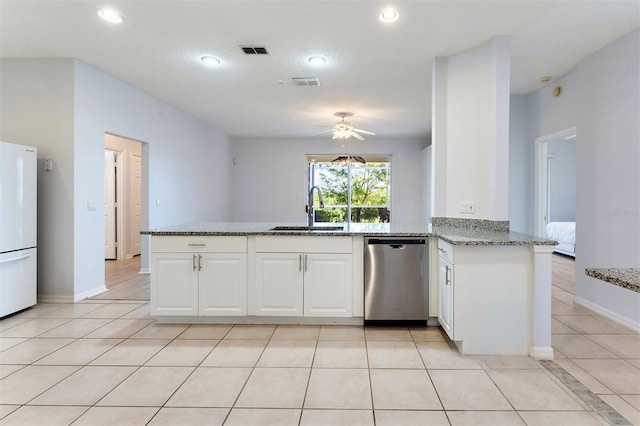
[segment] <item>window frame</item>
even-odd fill
[[[369,208],[382,208],[387,209],[390,219],[390,215],[392,208],[392,167],[392,154],[375,154],[371,155],[353,154],[348,154],[351,156],[359,156],[365,159],[366,163],[386,163],[386,166],[371,167],[379,170],[383,168],[387,170],[385,182],[385,191],[386,205],[354,205],[352,201],[353,171],[359,168],[347,166],[347,205],[335,205],[325,206],[325,208],[346,208],[346,223],[359,223],[352,221],[352,211],[356,208],[360,208],[364,209]],[[341,154],[306,154],[307,171],[306,174],[307,185],[306,183],[307,195],[313,185],[317,185],[314,178],[313,172],[316,164],[321,163],[330,163],[336,158],[345,155]],[[360,164],[357,161],[350,164]],[[314,200],[317,198],[314,193]]]

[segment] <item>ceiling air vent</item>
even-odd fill
[[[244,53],[248,55],[255,55],[253,54],[262,55],[268,55],[269,53],[265,46],[240,46]]]
[[[319,78],[315,77],[311,78],[292,78],[292,82],[297,86],[320,86],[320,82]]]

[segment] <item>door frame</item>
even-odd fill
[[[104,150],[113,152],[116,154],[114,163],[116,180],[115,187],[116,232],[116,256],[115,260],[121,260],[125,259],[124,234],[125,217],[124,213],[126,205],[123,201],[125,193],[124,188],[124,170],[123,163],[125,163],[124,158],[124,152],[120,149],[105,145]]]
[[[570,137],[577,137],[577,127],[571,127],[552,133],[540,136],[535,139],[535,187],[534,192],[535,196],[534,213],[534,234],[542,237],[546,236],[546,229],[548,205],[548,142],[560,139],[567,139]]]

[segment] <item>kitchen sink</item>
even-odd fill
[[[340,225],[321,225],[317,226],[311,226],[313,227],[305,226],[277,226],[270,229],[270,231],[343,231],[344,226]]]

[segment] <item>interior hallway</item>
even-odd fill
[[[148,301],[150,298],[150,274],[139,274],[141,260],[141,256],[136,256],[132,258],[123,260],[105,260],[105,285],[109,291],[90,298],[96,300],[144,300]]]

